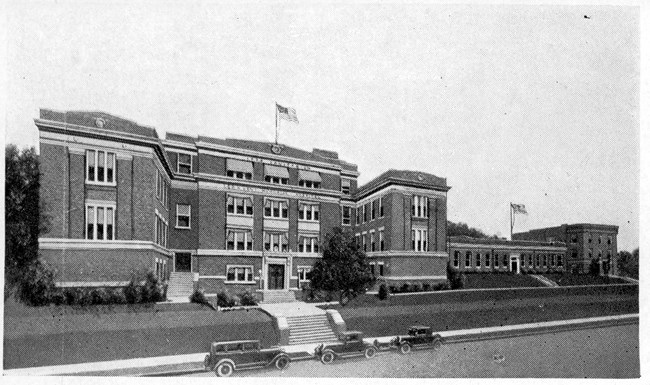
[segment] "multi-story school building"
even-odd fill
[[[333,228],[340,227],[353,233],[370,258],[372,271],[388,280],[444,280],[447,261],[447,180],[424,172],[389,170],[363,186],[357,187],[357,165],[339,159],[336,152],[317,149],[307,151],[273,143],[171,134],[160,140],[154,128],[101,112],[72,111],[64,112],[42,109],[35,122],[40,134],[41,200],[50,219],[48,229],[39,239],[41,257],[56,269],[56,281],[63,286],[118,286],[126,284],[134,273],[150,270],[166,280],[171,272],[187,272],[194,284],[210,293],[225,287],[234,291],[298,289],[306,280],[306,274],[321,256],[319,245]]]

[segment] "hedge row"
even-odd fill
[[[216,305],[221,308],[229,308],[237,306],[257,306],[258,301],[255,295],[249,291],[246,291],[237,295],[233,295],[226,291],[221,291],[217,294],[216,301]],[[203,289],[199,289],[194,291],[190,298],[190,302],[197,303],[208,306],[214,309],[214,304],[209,301],[206,297]]]

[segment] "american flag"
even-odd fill
[[[281,119],[297,123],[299,123],[298,120],[297,116],[296,111],[294,108],[290,108],[284,107],[276,103],[276,106],[279,117]]]
[[[528,214],[527,212],[524,204],[512,204],[511,202],[511,208],[512,206],[513,213],[518,214],[516,213],[524,214]]]

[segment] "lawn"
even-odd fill
[[[504,273],[500,274],[490,273],[471,273],[465,274],[466,280],[465,289],[472,289],[495,288],[535,287],[543,287],[544,285],[539,281],[527,275],[513,274]]]
[[[579,275],[575,274],[566,273],[562,274],[543,274],[543,276],[557,283],[561,286],[595,285],[616,284],[625,284],[629,282],[619,278],[613,278],[606,276],[594,276],[586,274]]]

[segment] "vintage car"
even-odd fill
[[[408,330],[407,335],[395,337],[391,342],[391,347],[396,348],[403,354],[407,354],[413,349],[422,349],[431,348],[438,351],[441,348],[443,341],[442,337],[438,334],[433,334],[431,328],[426,326],[411,326]]]
[[[337,358],[344,358],[358,356],[364,356],[367,358],[371,358],[375,357],[377,353],[377,349],[374,345],[364,342],[363,337],[363,333],[358,331],[348,331],[340,334],[338,338],[338,342],[327,343],[318,345],[315,350],[315,355],[323,364],[330,364]]]
[[[291,361],[290,358],[283,349],[277,347],[262,349],[258,340],[244,340],[240,341],[216,342],[211,344],[209,354],[205,356],[204,365],[206,371],[215,371],[216,375],[220,377],[228,377],[236,370],[254,369],[266,367],[273,365],[278,369],[283,370],[288,367]]]

